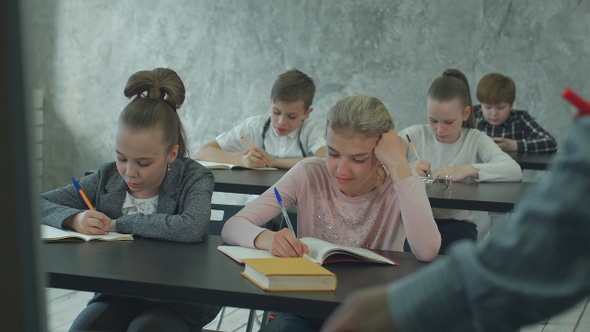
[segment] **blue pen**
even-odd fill
[[[285,218],[288,227],[295,235],[294,229],[291,222],[287,212],[283,204],[282,199],[276,187],[275,186],[274,190],[276,197],[282,212],[284,218]]]

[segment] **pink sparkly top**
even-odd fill
[[[394,184],[390,178],[372,191],[361,196],[351,197],[344,195],[338,188],[328,171],[325,160],[320,158],[309,158],[300,162],[285,174],[275,185],[282,197],[286,209],[297,204],[297,237],[311,237],[325,240],[332,243],[369,249],[400,250],[406,234],[413,253],[418,257],[434,257],[440,248],[440,237],[425,190],[425,185],[419,177],[411,176]],[[228,244],[253,247],[255,238],[265,229],[260,227],[281,212],[272,187],[227,221],[222,231],[222,238]]]

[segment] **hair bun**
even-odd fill
[[[463,80],[464,80],[464,75],[459,71],[455,69],[448,69],[444,71],[442,75],[444,76],[453,77]]]
[[[163,100],[176,110],[182,106],[185,98],[185,88],[183,83],[177,73],[170,69],[166,68],[156,68],[156,69],[147,71],[147,70],[137,72],[130,77],[124,89],[124,95],[129,98],[140,98],[156,100],[159,99]]]
[[[160,88],[153,86],[147,90],[147,95],[146,97],[150,99],[164,99],[165,95]]]

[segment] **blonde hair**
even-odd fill
[[[377,137],[394,129],[395,125],[394,120],[384,104],[377,98],[364,95],[357,95],[344,98],[338,101],[328,112],[326,128],[326,135],[329,127],[334,133],[347,134],[355,134],[368,138]],[[384,181],[388,176],[387,172],[381,167],[376,169],[375,180],[377,182]]]
[[[175,145],[179,145],[178,156],[188,156],[185,133],[177,111],[183,104],[185,97],[185,88],[182,81],[175,71],[167,68],[156,68],[156,69],[136,72],[128,80],[124,90],[124,95],[132,100],[124,109],[119,117],[119,125],[134,130],[141,130],[162,127],[164,135],[164,142],[168,151]]]
[[[328,112],[326,128],[326,134],[328,128],[337,133],[349,132],[366,137],[375,137],[394,129],[395,125],[394,120],[384,104],[377,98],[364,95],[357,95],[344,98],[338,101]]]

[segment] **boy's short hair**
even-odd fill
[[[497,73],[490,73],[481,78],[477,86],[476,96],[480,103],[499,104],[499,103],[508,102],[511,106],[514,103],[516,95],[516,89],[514,81],[510,77]]]
[[[274,83],[271,92],[271,101],[281,101],[290,103],[302,100],[304,104],[304,110],[307,110],[312,104],[316,89],[313,80],[308,76],[302,72],[296,69],[291,69],[278,76],[277,80]]]

